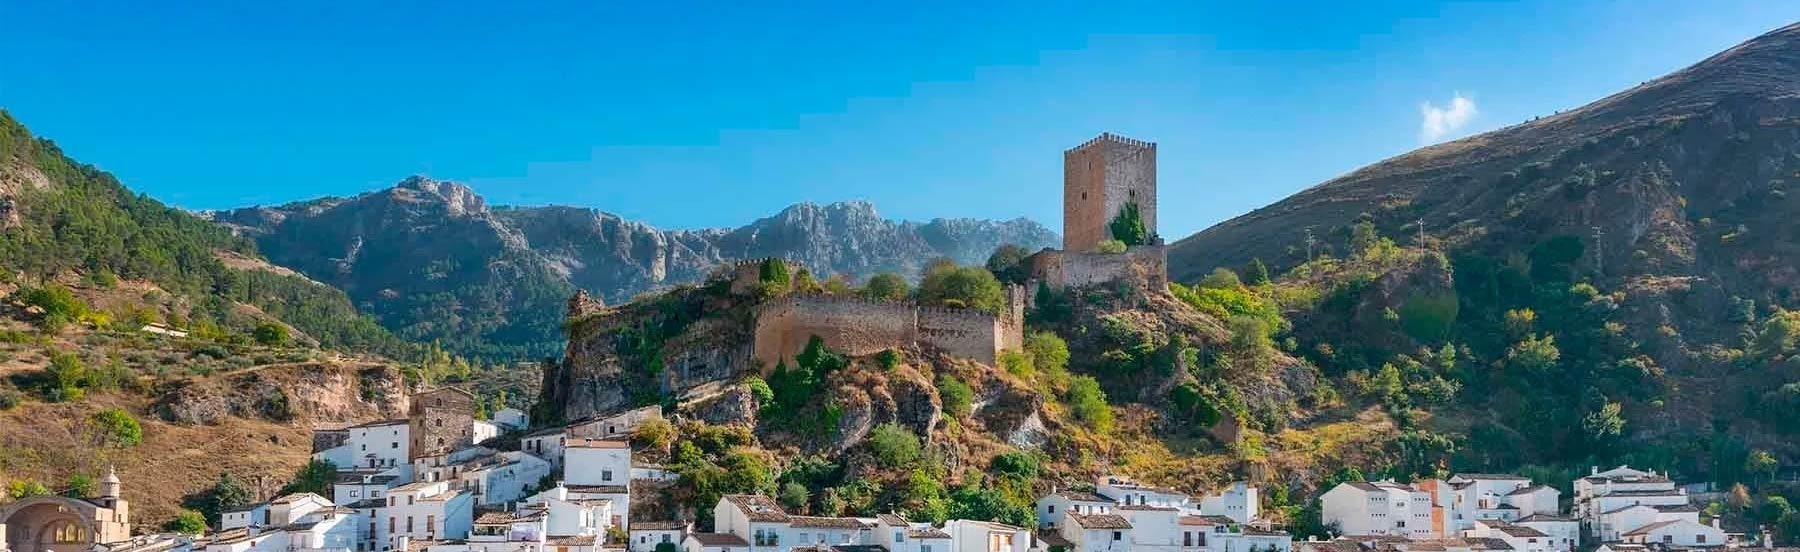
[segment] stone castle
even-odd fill
[[[581,322],[582,331],[572,333],[562,367],[546,374],[546,387],[570,419],[624,407],[646,395],[685,396],[748,371],[767,373],[783,362],[791,363],[814,335],[832,349],[858,357],[890,349],[926,348],[989,364],[995,363],[1002,351],[1022,349],[1025,311],[1040,286],[1055,290],[1120,282],[1153,292],[1166,289],[1166,252],[1156,233],[1156,144],[1106,133],[1064,153],[1064,249],[1043,249],[1024,260],[1030,276],[1024,286],[1007,285],[1006,307],[999,313],[925,306],[910,302],[885,302],[827,294],[789,293],[753,307],[743,316],[701,317],[662,339],[660,368],[645,374],[620,354],[621,347],[660,317],[658,307],[696,312],[733,303],[707,303],[702,294],[690,294],[664,307],[635,306],[607,307],[580,292],[569,301],[569,320]],[[760,294],[763,259],[720,267],[709,280],[739,299]],[[1135,205],[1151,235],[1148,243],[1131,246],[1122,252],[1102,252],[1101,244],[1112,239],[1111,222],[1130,205]],[[790,263],[788,273],[797,273],[803,267]]]
[[[1156,144],[1104,132],[1100,136],[1064,152],[1064,203],[1063,250],[1043,250],[1027,260],[1033,279],[1056,289],[1103,284],[1123,280],[1154,290],[1167,289],[1166,248],[1157,233],[1157,191]],[[1128,247],[1124,253],[1099,252],[1101,243],[1114,239],[1110,225],[1129,205],[1135,205],[1150,234],[1150,243]]]

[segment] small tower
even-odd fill
[[[115,502],[122,496],[121,491],[122,483],[116,472],[116,468],[109,465],[109,469],[107,475],[102,479],[100,490],[100,498],[108,502],[108,506]]]
[[[1113,238],[1110,225],[1128,204],[1135,204],[1151,237],[1157,234],[1157,183],[1156,144],[1108,133],[1103,134],[1075,148],[1065,151],[1064,250],[1070,252],[1091,252],[1102,242]]]

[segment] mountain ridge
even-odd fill
[[[346,198],[327,197],[286,204],[204,212],[203,216],[255,241],[273,262],[346,290],[357,303],[404,337],[419,341],[469,339],[460,350],[471,351],[482,340],[502,343],[488,354],[545,356],[555,353],[563,302],[578,288],[614,304],[643,292],[702,280],[719,265],[734,261],[772,257],[790,258],[820,269],[819,278],[840,274],[857,281],[882,271],[914,276],[932,259],[945,256],[966,264],[983,262],[994,248],[1009,243],[1035,249],[1056,244],[1056,234],[1024,217],[1005,221],[941,218],[923,222],[884,219],[870,202],[798,203],[737,228],[665,229],[588,206],[493,206],[467,185],[414,175],[386,188]]]

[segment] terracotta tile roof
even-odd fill
[[[748,542],[736,535],[725,533],[693,533],[688,535],[704,546],[731,546],[748,547]]]
[[[299,493],[292,493],[278,497],[270,501],[270,504],[285,504],[299,501],[311,497],[328,503],[331,502],[316,494],[308,492],[303,492]]]
[[[1514,496],[1523,495],[1539,491],[1540,490],[1549,489],[1549,487],[1541,484],[1531,485],[1519,488],[1507,494],[1510,496]]]
[[[864,528],[863,523],[855,518],[837,517],[793,516],[788,516],[788,521],[792,527],[801,528],[830,528],[859,529]]]
[[[1114,501],[1091,492],[1066,490],[1062,491],[1058,491],[1052,494],[1072,501],[1085,502],[1115,503]]]
[[[397,425],[405,425],[409,423],[409,420],[404,418],[398,418],[394,419],[390,419],[374,421],[345,427],[344,430],[362,428],[383,427]]]
[[[577,438],[566,441],[565,448],[595,448],[618,449],[628,449],[630,445],[629,441],[624,440],[606,439]]]
[[[629,492],[628,487],[621,485],[564,485],[571,492],[583,493],[602,494],[624,494]]]
[[[1092,515],[1069,513],[1068,517],[1074,522],[1084,528],[1091,529],[1129,529],[1133,527],[1128,520],[1121,516],[1113,514],[1096,514]]]
[[[1511,525],[1502,525],[1494,529],[1513,537],[1526,538],[1532,538],[1547,537],[1548,535],[1536,529],[1527,526]]]
[[[1575,522],[1573,518],[1565,516],[1549,514],[1537,513],[1518,519],[1515,523],[1553,522]]]
[[[1669,520],[1659,522],[1651,523],[1633,530],[1625,533],[1621,536],[1636,536],[1647,535],[1652,531],[1681,522],[1682,520]]]
[[[1512,474],[1473,473],[1457,473],[1452,475],[1453,479],[1458,478],[1470,480],[1529,480],[1528,477]]]
[[[949,534],[941,530],[934,528],[926,528],[924,529],[916,529],[908,531],[908,536],[912,538],[921,539],[947,539],[952,537]]]
[[[1190,515],[1185,515],[1178,518],[1178,525],[1201,526],[1209,526],[1230,525],[1236,522],[1228,517],[1216,515],[1204,515],[1200,516]]]
[[[721,498],[728,501],[745,514],[749,521],[756,522],[788,522],[790,517],[774,500],[766,496],[758,495],[740,495],[726,495]]]
[[[546,544],[552,546],[573,546],[577,547],[586,546],[593,546],[597,544],[599,539],[599,535],[581,535],[577,536],[550,537],[546,540]]]
[[[1143,505],[1120,505],[1115,508],[1119,510],[1134,511],[1177,511],[1178,508]]]
[[[909,525],[909,522],[901,516],[893,513],[884,513],[876,516],[881,522],[891,526],[902,527]]]
[[[1041,531],[1035,534],[1036,539],[1044,543],[1049,546],[1056,547],[1072,548],[1074,544],[1056,532],[1045,531]]]

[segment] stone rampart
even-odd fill
[[[1166,246],[1158,244],[1132,247],[1122,253],[1078,252],[1043,250],[1029,259],[1033,277],[1056,289],[1104,284],[1122,280],[1138,283],[1149,289],[1156,290],[1165,289],[1167,284],[1167,271]]]
[[[793,361],[813,335],[819,336],[830,349],[857,356],[874,354],[886,349],[923,345],[934,347],[953,355],[992,364],[1001,350],[1021,347],[1025,290],[1011,285],[1008,289],[1009,311],[1001,317],[975,310],[920,306],[909,302],[885,302],[853,297],[812,294],[795,294],[776,299],[757,308],[754,356],[766,372],[782,361]]]

